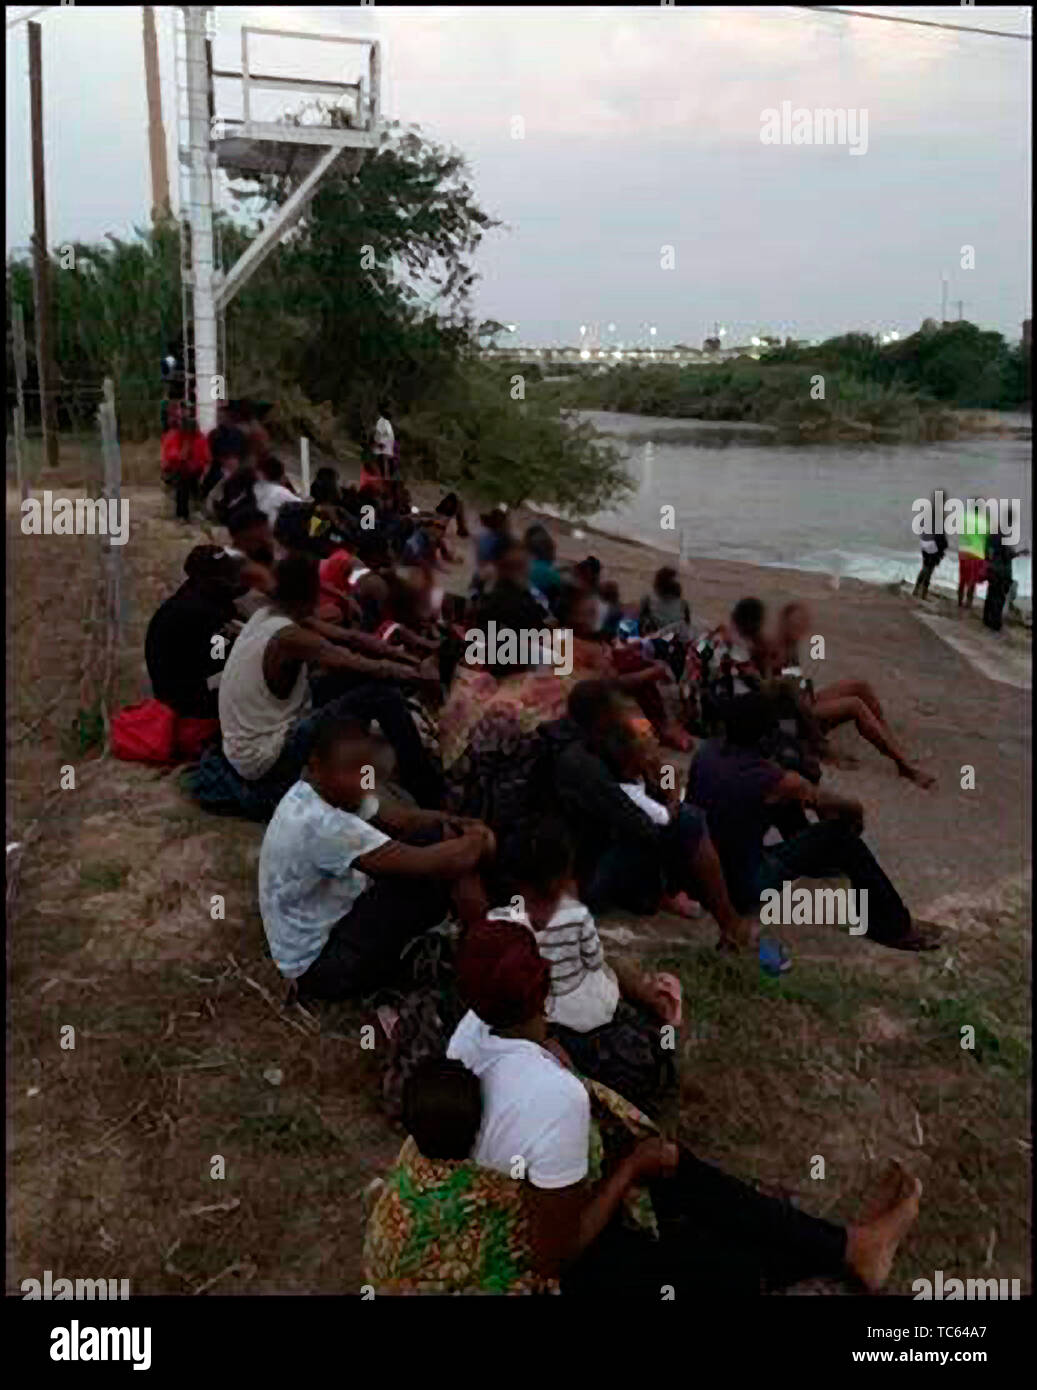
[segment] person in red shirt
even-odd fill
[[[161,468],[163,480],[175,486],[177,519],[187,523],[190,518],[190,504],[192,497],[197,497],[200,481],[211,462],[207,438],[199,432],[195,420],[184,419],[179,428],[167,430],[161,440]]]

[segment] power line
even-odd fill
[[[795,8],[818,12],[824,12],[847,16],[868,18],[888,22],[895,22],[924,27],[928,27],[955,32],[963,32],[1002,37],[1032,42],[1032,35],[967,26],[888,15],[884,15],[837,7],[825,6],[799,6]]]

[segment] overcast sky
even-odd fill
[[[218,6],[217,66],[238,66],[241,23],[381,38],[384,46],[384,111],[465,152],[481,204],[507,226],[488,237],[480,254],[476,312],[516,324],[519,341],[578,342],[581,323],[604,341],[643,342],[700,342],[715,320],[726,326],[730,343],[767,331],[813,338],[849,329],[913,331],[924,316],[939,316],[942,274],[949,276],[950,317],[963,299],[965,317],[1016,340],[1030,306],[1030,45],[1022,42],[785,8],[490,9]],[[147,219],[150,200],[140,9],[72,6],[42,14],[49,242],[127,234]],[[7,31],[7,247],[27,245],[32,225],[25,24]],[[762,144],[761,113],[784,103],[867,112],[867,153],[855,156],[847,147]],[[1029,33],[1030,13],[1021,7],[886,7],[880,12]],[[176,184],[172,10],[157,10],[171,181]],[[964,245],[975,247],[975,269],[960,268]],[[31,7],[13,6],[8,21]]]

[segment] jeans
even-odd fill
[[[752,1295],[783,1288],[810,1277],[840,1277],[845,1271],[846,1229],[802,1212],[787,1203],[763,1194],[696,1158],[682,1146],[676,1175],[648,1184],[659,1227],[660,1239],[626,1228],[615,1219],[561,1278],[562,1295],[582,1297],[637,1296],[659,1300],[662,1287],[673,1286],[674,1295]]]
[[[759,894],[768,889],[781,889],[782,884],[802,876],[819,878],[846,876],[854,890],[867,892],[867,935],[880,944],[889,944],[909,934],[912,926],[910,913],[864,841],[844,821],[826,820],[809,826],[781,843],[764,849],[757,884]]]
[[[633,913],[649,915],[657,911],[662,893],[694,892],[694,876],[692,862],[707,828],[704,813],[689,803],[683,803],[669,825],[662,827],[655,845],[616,844],[605,850],[593,866],[581,887],[581,898],[593,914],[599,915],[617,906]]]

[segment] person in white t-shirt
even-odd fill
[[[466,916],[476,887],[470,881],[480,860],[494,853],[494,836],[484,824],[406,806],[373,791],[378,750],[363,724],[348,720],[327,720],[318,731],[308,765],[310,781],[297,781],[282,798],[266,830],[259,860],[259,904],[272,956],[283,976],[296,982],[300,998],[338,999],[375,989],[390,980],[406,942],[443,920],[450,908],[452,885],[459,884],[459,911]]]
[[[286,485],[284,465],[280,461],[271,455],[256,464],[257,479],[253,486],[253,495],[256,507],[267,516],[271,529],[275,525],[278,512],[285,503],[297,503],[301,499]]]
[[[383,400],[378,405],[379,417],[375,425],[373,433],[372,450],[377,459],[384,478],[394,477],[395,437],[393,427],[388,417],[390,408],[388,401]]]
[[[560,1276],[563,1296],[637,1295],[658,1302],[660,1286],[671,1286],[677,1294],[756,1294],[818,1276],[837,1277],[851,1272],[872,1292],[882,1286],[890,1271],[897,1245],[917,1216],[921,1184],[895,1164],[862,1223],[845,1227],[809,1215],[744,1184],[695,1158],[687,1149],[657,1136],[641,1140],[623,1157],[610,1159],[597,1183],[588,1182],[592,1122],[588,1090],[569,1068],[566,1053],[548,1044],[546,1006],[551,974],[529,930],[518,922],[477,922],[462,938],[456,961],[459,992],[471,1005],[448,1043],[447,1057],[462,1062],[481,1082],[483,1115],[471,1158],[490,1169],[527,1181],[533,1250],[541,1273]],[[643,1229],[630,1229],[615,1219],[629,1189],[646,1185],[658,1224],[658,1240]]]

